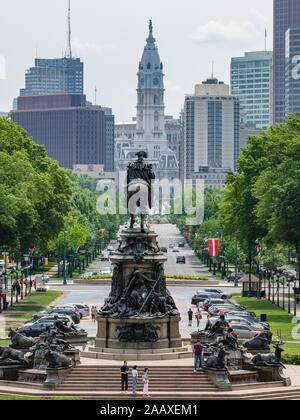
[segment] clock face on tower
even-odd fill
[[[154,78],[153,81],[153,83],[156,87],[159,83],[159,79],[158,78]]]

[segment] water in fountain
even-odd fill
[[[45,358],[45,350],[43,349],[38,349],[35,351],[34,358],[33,369],[38,370],[46,370],[47,366],[48,366],[48,362]]]

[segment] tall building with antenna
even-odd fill
[[[83,94],[84,88],[84,65],[79,58],[75,58],[72,54],[71,31],[71,5],[70,0],[68,0],[68,14],[67,37],[67,46],[62,58],[47,59],[41,58],[36,58],[34,67],[29,68],[26,72],[25,77],[25,88],[20,90],[20,96],[35,95],[41,95],[65,93]]]

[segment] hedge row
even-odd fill
[[[173,275],[165,274],[166,278],[170,279],[174,279],[193,280],[209,280],[209,278],[204,276],[185,275]],[[112,278],[112,275],[104,274],[106,275],[102,275],[90,276],[83,278],[85,279],[108,279]]]

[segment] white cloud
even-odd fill
[[[82,42],[76,39],[72,42],[73,48],[73,49],[81,53],[90,54],[101,54],[106,51],[114,48],[115,47],[111,44],[97,44],[89,42]]]
[[[198,27],[192,35],[191,38],[198,42],[225,42],[229,41],[234,42],[242,42],[252,40],[260,36],[266,24],[266,20],[262,14],[254,9],[248,10],[248,19],[242,22],[237,22],[233,21],[226,23],[219,21],[212,20],[205,24]]]

